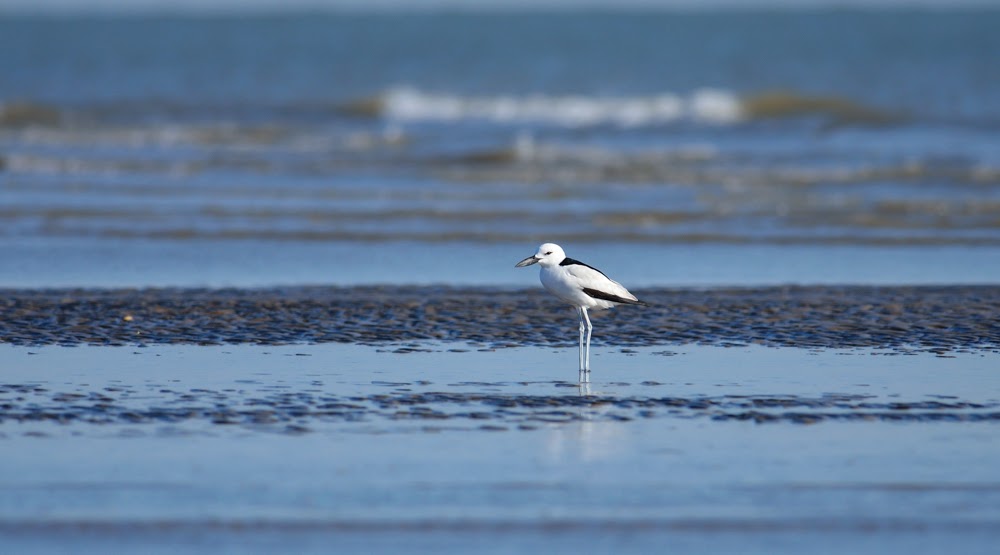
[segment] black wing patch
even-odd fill
[[[649,305],[643,301],[624,298],[613,294],[589,288],[583,288],[583,292],[592,298],[624,304],[647,306]]]
[[[598,272],[603,276],[607,278],[605,274],[596,268],[577,260],[567,257],[559,264],[560,266],[579,265],[586,267]]]

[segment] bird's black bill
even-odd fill
[[[533,255],[521,261],[514,266],[517,267],[522,267],[531,265],[536,263],[540,260]]]

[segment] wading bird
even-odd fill
[[[540,265],[540,280],[545,289],[560,299],[574,306],[579,317],[579,338],[580,382],[587,384],[590,380],[590,345],[592,326],[588,313],[588,309],[600,310],[614,307],[619,304],[646,305],[629,292],[625,287],[608,277],[602,272],[584,263],[568,257],[560,246],[552,243],[545,243],[540,246],[535,254],[517,263],[514,267],[525,267],[536,263]]]

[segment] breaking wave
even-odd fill
[[[517,124],[535,124],[580,127],[603,125],[613,125],[630,128],[665,124],[680,121],[693,121],[701,123],[727,124],[741,121],[745,116],[739,97],[727,91],[715,89],[700,89],[688,95],[667,93],[651,96],[621,97],[529,95],[523,96],[462,96],[453,94],[424,92],[411,87],[395,87],[375,97],[350,103],[346,108],[348,112],[359,115],[376,116],[400,122],[452,122],[470,120]]]
[[[702,88],[685,95],[669,93],[647,96],[627,96],[615,97],[576,95],[559,96],[538,94],[524,95],[465,96],[449,93],[426,92],[413,87],[403,86],[389,89],[375,96],[354,101],[342,106],[344,113],[366,117],[378,117],[401,123],[482,121],[503,124],[524,124],[584,127],[607,125],[629,128],[652,126],[681,122],[721,125],[735,124],[751,120],[817,116],[833,124],[848,124],[875,125],[897,123],[904,119],[902,115],[878,109],[850,99],[836,96],[811,95],[785,91],[770,91],[744,96],[723,89]]]

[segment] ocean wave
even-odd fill
[[[717,124],[728,124],[740,121],[745,117],[739,97],[731,92],[717,89],[699,89],[687,95],[667,93],[650,96],[623,97],[530,95],[522,96],[463,96],[454,94],[425,92],[411,87],[394,87],[375,97],[358,100],[345,106],[345,112],[361,116],[376,116],[399,122],[438,122],[485,121],[504,124],[533,124],[578,127],[613,125],[628,128],[659,125],[682,121]]]
[[[62,119],[62,114],[57,108],[39,103],[22,101],[16,102],[0,102],[0,128],[20,128],[32,126],[43,126],[48,127],[58,125]]]
[[[572,127],[588,127],[604,125],[632,128],[687,122],[720,125],[736,124],[752,120],[806,117],[816,116],[824,119],[831,125],[881,125],[899,123],[905,119],[903,114],[879,109],[846,97],[798,93],[791,91],[770,91],[746,95],[720,89],[702,88],[687,94],[664,93],[655,95],[613,97],[578,95],[559,96],[538,94],[526,95],[463,96],[458,94],[429,92],[405,85],[389,89],[375,96],[352,101],[342,107],[342,112],[360,117],[377,117],[396,122],[448,122],[481,121],[503,124],[527,124]]]
[[[989,160],[949,161],[930,155],[899,159],[867,158],[856,153],[845,153],[842,157],[817,160],[806,154],[778,159],[768,155],[721,149],[708,142],[626,151],[620,149],[537,140],[531,132],[521,132],[510,144],[493,149],[473,150],[462,154],[429,158],[424,165],[439,177],[457,182],[532,183],[660,183],[691,186],[724,184],[735,189],[748,187],[758,192],[762,188],[794,188],[884,183],[915,185],[928,182],[947,183],[955,187],[995,187],[1000,184],[1000,166]]]
[[[880,125],[897,123],[905,119],[902,114],[877,109],[847,98],[829,95],[807,95],[784,91],[771,91],[750,96],[741,100],[741,110],[748,119],[766,119],[811,116],[821,116],[826,118],[833,124],[857,124]]]

